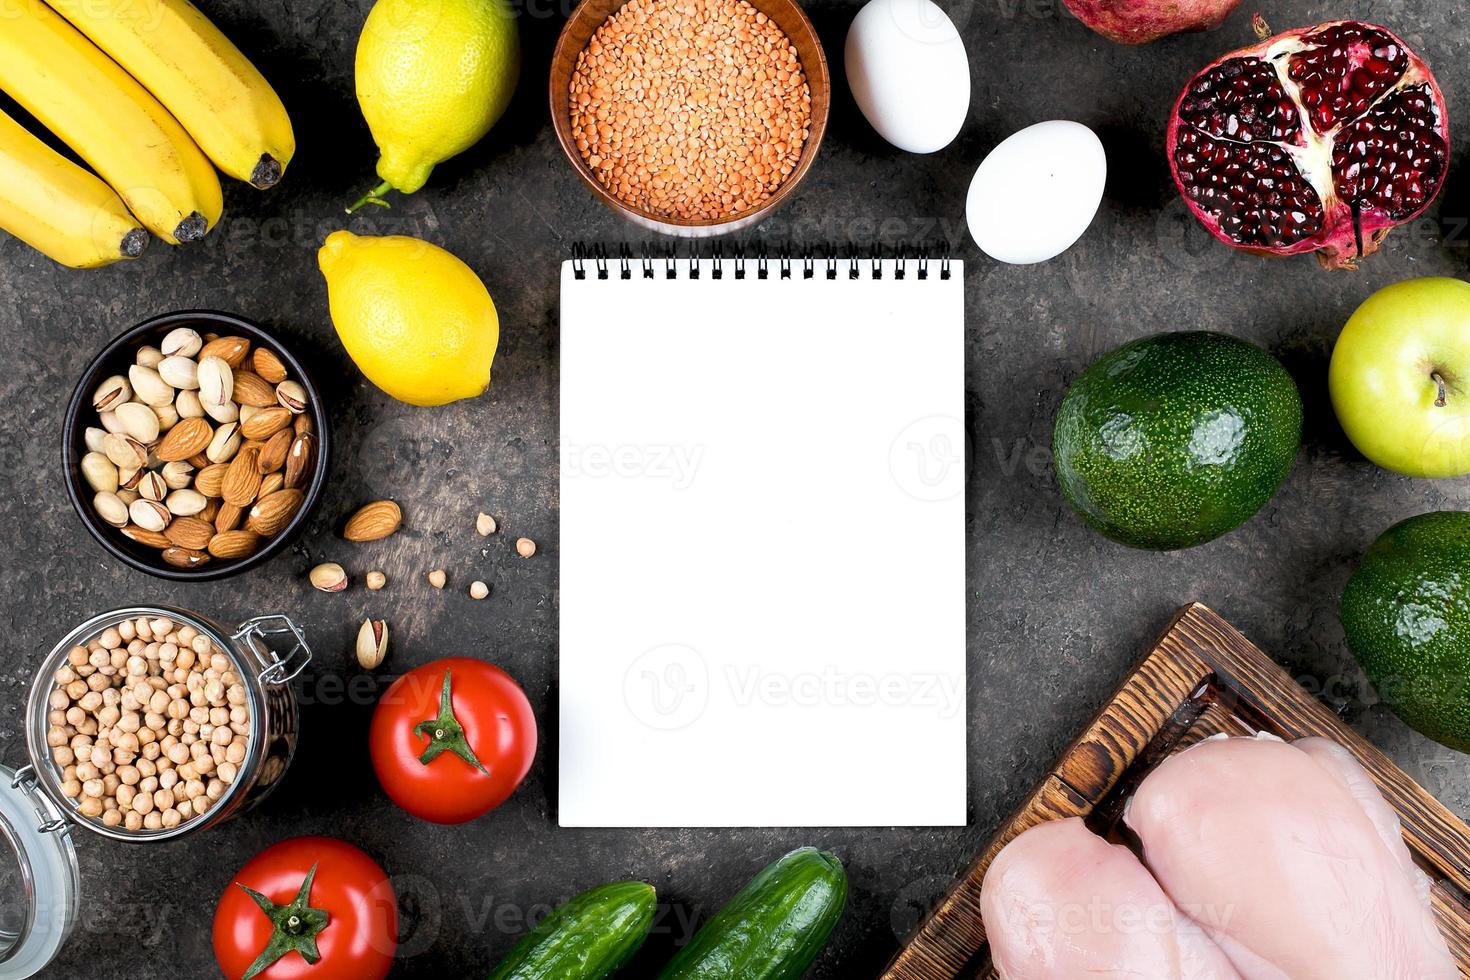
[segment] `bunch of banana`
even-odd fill
[[[0,182],[0,226],[63,264],[92,266],[139,254],[137,223],[172,245],[200,240],[220,220],[223,196],[215,168],[264,189],[279,181],[295,149],[291,123],[278,97],[258,71],[188,0],[130,0],[124,4],[83,0],[0,0],[0,88],[72,149],[114,190],[121,212],[98,193],[100,182],[55,154],[11,120],[0,126],[0,171],[14,177]],[[129,225],[119,240],[108,243],[119,219]]]

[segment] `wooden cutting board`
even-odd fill
[[[1094,830],[1108,837],[1120,819],[1124,802],[1148,771],[1169,755],[1214,734],[1246,735],[1264,731],[1288,740],[1317,735],[1334,740],[1353,753],[1400,816],[1404,836],[1417,861],[1433,879],[1433,910],[1465,977],[1470,977],[1470,829],[1378,750],[1304,690],[1292,677],[1213,611],[1197,602],[1183,609],[1150,652],[910,938],[882,975],[882,980],[948,980],[952,978],[993,977],[979,905],[981,883],[993,857],[1014,837],[1045,820],[1083,816]]]

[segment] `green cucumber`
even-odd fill
[[[848,884],[842,865],[833,855],[808,847],[789,853],[760,872],[703,927],[663,970],[658,980],[798,980],[818,956],[843,912]]]
[[[653,925],[657,901],[654,887],[642,882],[618,882],[595,887],[567,901],[538,923],[489,974],[488,980],[601,980],[621,968],[641,946]]]

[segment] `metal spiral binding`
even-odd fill
[[[893,280],[929,280],[931,257],[938,266],[937,278],[948,281],[953,275],[951,255],[946,245],[939,246],[935,257],[927,247],[913,248],[901,240],[888,256],[881,248],[864,249],[852,244],[839,248],[831,246],[802,248],[798,258],[790,245],[783,245],[773,254],[763,245],[732,244],[728,264],[724,244],[717,241],[708,246],[711,279],[723,280],[727,264],[735,280],[747,279],[747,259],[753,260],[757,280],[770,280],[773,257],[780,280],[840,279],[840,268],[845,265],[847,280],[864,279],[863,266],[866,261],[868,279],[882,280],[885,261],[893,260]],[[638,244],[636,257],[633,244],[617,244],[614,257],[606,244],[573,243],[570,262],[575,280],[587,279],[590,267],[600,281],[612,278],[611,267],[616,264],[618,280],[635,279],[635,266],[641,269],[642,279],[656,279],[658,258],[655,244]],[[696,245],[682,258],[673,243],[662,250],[664,279],[677,279],[681,263],[689,279],[700,279],[702,258]],[[794,272],[797,261],[801,264],[799,278]],[[817,275],[819,264],[824,275]]]

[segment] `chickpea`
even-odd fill
[[[217,764],[211,755],[206,752],[192,763],[191,766],[186,767],[199,774],[208,775],[217,769]]]
[[[126,830],[132,831],[136,831],[142,828],[143,820],[142,815],[137,812],[129,809],[124,815],[124,821],[123,825]]]
[[[116,773],[109,773],[103,777],[103,794],[104,798],[115,796],[116,792],[121,787],[121,782]]]
[[[141,726],[141,718],[136,710],[130,710],[122,713],[119,718],[116,727],[124,733],[136,734]]]
[[[116,724],[120,718],[121,713],[117,707],[112,705],[105,705],[98,714],[98,722],[106,728],[110,728]]]
[[[135,796],[132,802],[132,809],[137,812],[145,815],[153,810],[154,803],[152,791],[140,791]]]
[[[154,806],[160,810],[171,808],[174,804],[174,795],[172,791],[166,788],[161,788],[153,794]]]
[[[153,711],[150,709],[145,715],[143,721],[144,726],[155,733],[165,728],[167,724],[167,719],[162,713]]]
[[[168,709],[170,704],[173,699],[171,695],[165,691],[154,691],[148,703],[149,714],[162,716]],[[153,725],[150,723],[150,727],[160,727]]]
[[[132,803],[137,791],[133,785],[125,783],[118,787],[115,797],[118,803],[122,808],[127,809],[131,808]]]
[[[159,780],[160,791],[166,791],[170,790],[179,782],[179,775],[174,769],[160,773]]]
[[[120,636],[123,641],[128,642],[135,640],[137,635],[134,623],[130,620],[126,620],[117,627]]]
[[[109,662],[107,666],[114,671],[120,671],[124,669],[128,658],[127,650],[119,648],[111,651],[109,655]]]
[[[246,753],[246,745],[243,739],[236,738],[226,749],[226,757],[228,761],[237,765],[244,761]]]
[[[57,765],[65,767],[72,765],[75,760],[75,754],[69,746],[64,745],[53,748],[52,753],[53,760]]]
[[[146,619],[140,618],[134,622],[137,636],[145,640],[152,640],[152,631],[149,623]]]
[[[93,746],[90,756],[90,759],[93,766],[100,767],[110,761],[110,751],[99,744]]]
[[[98,671],[88,676],[85,682],[88,691],[99,693],[107,688],[111,683],[110,677],[102,672]]]
[[[117,827],[122,821],[123,817],[121,811],[115,807],[105,810],[102,819],[104,826],[109,827]]]
[[[158,787],[158,777],[154,776],[147,776],[142,779],[138,785],[138,792],[151,795]]]
[[[77,777],[84,781],[100,777],[100,772],[93,765],[88,762],[84,762],[77,765]]]
[[[89,718],[76,726],[78,733],[88,737],[96,735],[99,729],[95,721]]]
[[[68,693],[64,688],[58,687],[50,692],[48,699],[48,705],[55,710],[65,710],[71,705],[71,699]]]
[[[169,718],[181,720],[189,716],[191,708],[190,702],[180,699],[174,699],[168,706],[167,713]]]
[[[161,813],[154,811],[144,815],[143,822],[144,829],[149,830],[155,830],[162,829],[162,820]]]
[[[144,777],[153,776],[157,774],[157,768],[154,762],[146,758],[139,761],[136,766],[140,774]]]
[[[91,690],[86,681],[79,679],[67,685],[65,692],[71,701],[77,701]]]
[[[82,666],[88,663],[89,652],[83,647],[77,646],[69,650],[67,656],[67,661],[68,665],[74,668]]]
[[[61,786],[61,793],[68,798],[74,799],[80,796],[83,791],[83,785],[75,777],[64,781]]]
[[[105,649],[99,648],[90,652],[88,656],[88,664],[95,669],[110,665],[111,661],[110,653]]]
[[[234,705],[245,705],[247,698],[246,692],[243,685],[236,684],[227,688],[226,697],[229,704]]]
[[[175,809],[169,808],[163,811],[161,819],[162,828],[171,829],[180,825],[182,819],[181,814]]]
[[[167,754],[170,761],[175,764],[181,764],[188,761],[190,757],[189,749],[181,743],[173,745],[167,750]]]
[[[120,646],[123,642],[119,630],[114,627],[107,627],[99,637],[98,640],[102,647],[110,650]]]
[[[227,788],[226,784],[223,780],[216,778],[212,778],[206,784],[206,797],[212,802],[217,802],[223,795]]]
[[[155,637],[165,637],[173,631],[174,625],[171,619],[164,617],[154,618],[149,624]]]
[[[94,818],[100,816],[103,812],[104,808],[101,800],[93,797],[88,797],[83,799],[77,810],[84,816]]]
[[[131,676],[145,676],[148,671],[148,664],[146,658],[136,655],[129,657],[126,663],[127,673]]]
[[[120,781],[123,785],[130,786],[136,785],[142,777],[137,767],[132,765],[123,765],[118,768],[117,775]]]
[[[237,767],[234,763],[226,762],[218,765],[217,774],[218,780],[227,784],[233,782],[238,773]]]
[[[161,661],[166,662],[175,662],[180,652],[179,648],[174,642],[164,642],[159,649],[159,656]]]
[[[175,808],[180,815],[181,819],[187,819],[194,814],[193,802],[187,799],[176,803]]]
[[[63,728],[54,726],[48,729],[46,737],[47,743],[49,747],[56,747],[65,745],[69,741],[69,737],[67,733]]]
[[[207,637],[201,634],[193,639],[191,643],[192,652],[201,656],[206,656],[210,654],[212,648],[212,644]]]

